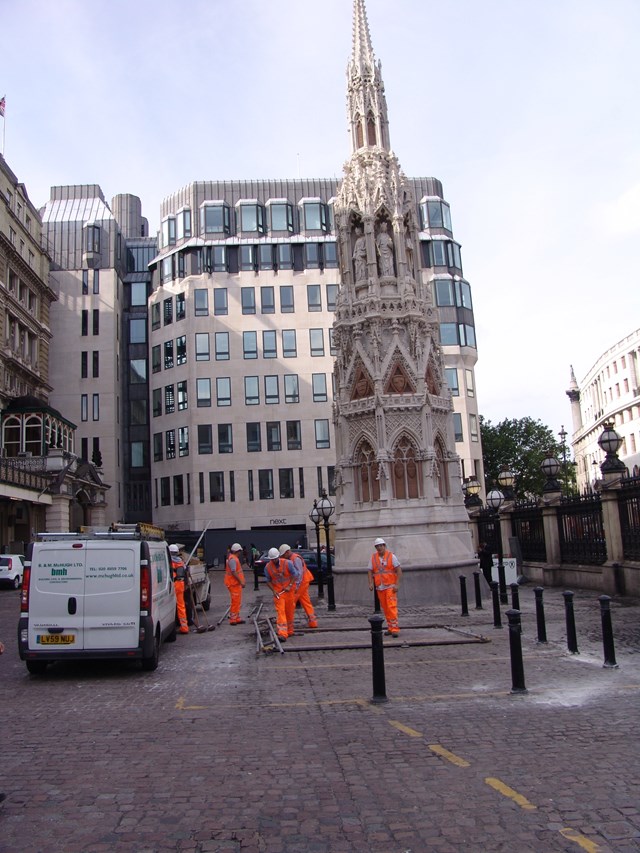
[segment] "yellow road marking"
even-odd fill
[[[451,752],[438,744],[429,744],[428,747],[431,751],[447,760],[453,764],[460,767],[469,767],[471,763]]]
[[[560,830],[560,834],[567,839],[576,843],[588,853],[596,853],[601,849],[599,845],[579,833],[571,828],[564,828]]]
[[[421,733],[403,724],[398,721],[392,720],[388,720],[389,724],[398,730],[412,737],[416,737],[418,738],[423,737]]]
[[[500,780],[494,777],[486,777],[484,781],[486,783],[504,796],[512,800],[524,810],[535,810],[537,807],[520,794]]]

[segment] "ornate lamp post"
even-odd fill
[[[475,477],[471,477],[464,481],[462,488],[465,495],[465,506],[469,509],[482,506],[482,502],[479,496],[481,489],[480,483],[478,481]]]
[[[568,434],[564,428],[564,425],[561,425],[561,429],[558,434],[561,441],[562,451],[562,480],[563,494],[567,496],[569,495],[568,481],[567,476],[567,452],[566,439]]]
[[[503,466],[498,475],[498,479],[505,501],[511,501],[515,500],[515,495],[514,486],[516,478],[512,471],[507,466]]]
[[[332,611],[336,609],[335,603],[333,581],[329,529],[329,520],[335,511],[335,506],[332,501],[328,498],[323,488],[320,500],[317,504],[317,508],[324,524],[325,532],[327,555],[327,580],[328,602],[328,610]],[[321,572],[321,563],[319,563],[319,568]]]
[[[506,586],[505,568],[503,561],[503,550],[499,511],[505,499],[504,494],[498,489],[493,489],[488,493],[486,501],[488,506],[494,511],[495,520],[494,522],[497,535],[498,567],[498,572],[500,596],[500,601],[503,605],[508,603],[508,598]]]
[[[317,501],[314,499],[313,507],[309,513],[309,517],[316,529],[317,550],[318,580],[318,591],[317,593],[318,599],[324,599],[324,584],[321,559],[320,528],[320,520],[321,516],[318,508]]]
[[[603,474],[622,474],[626,471],[626,467],[622,461],[618,457],[617,452],[622,444],[622,439],[615,430],[612,422],[608,422],[604,426],[603,432],[598,439],[598,444],[605,453],[606,457],[600,468]]]
[[[562,487],[557,478],[561,466],[557,459],[549,449],[546,457],[542,460],[541,467],[542,471],[547,479],[543,487],[543,492],[562,492]]]

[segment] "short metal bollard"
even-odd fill
[[[522,694],[528,692],[525,685],[521,637],[521,614],[519,610],[515,609],[511,609],[506,612],[509,624],[509,638],[512,680],[512,686],[511,693]]]
[[[494,628],[502,628],[499,594],[499,585],[497,581],[492,581],[491,584],[493,612],[494,624]]]
[[[565,603],[565,613],[567,637],[567,648],[570,653],[575,654],[579,654],[576,632],[575,617],[573,603],[574,591],[563,591],[563,595]]]
[[[374,585],[374,612],[376,613],[380,613],[381,611],[381,607],[379,598],[377,592],[377,590]]]
[[[506,583],[505,567],[501,556],[499,557],[498,564],[499,592],[500,602],[503,604],[508,604],[508,599]]]
[[[464,575],[460,575],[459,578],[460,583],[461,605],[461,616],[469,616],[466,583],[466,578]]]
[[[510,584],[512,604],[512,609],[520,611],[519,594],[519,586],[517,582]]]
[[[603,668],[619,668],[616,660],[615,653],[610,606],[611,598],[606,595],[599,596],[601,615],[604,656]]]
[[[480,579],[481,574],[478,570],[473,572],[474,578],[475,606],[475,610],[483,609],[481,592]]]
[[[383,640],[382,626],[384,621],[383,616],[376,614],[367,618],[371,626],[372,660],[373,688],[373,694],[371,702],[375,704],[379,704],[387,702],[385,678]]]
[[[547,639],[543,597],[544,588],[539,586],[534,588],[536,610],[537,632],[537,643],[548,643]]]

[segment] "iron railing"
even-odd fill
[[[511,514],[512,533],[519,541],[523,561],[546,562],[547,558],[542,509],[535,501],[517,501]]]
[[[623,480],[618,495],[618,507],[621,531],[624,560],[640,561],[640,478],[633,479]]]
[[[570,564],[601,565],[607,561],[607,552],[600,494],[593,494],[577,497],[565,498],[560,503],[557,514],[561,556],[561,562]]]

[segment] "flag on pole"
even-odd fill
[[[4,117],[5,116],[5,112],[6,104],[5,96],[4,95],[0,101],[0,116]]]

